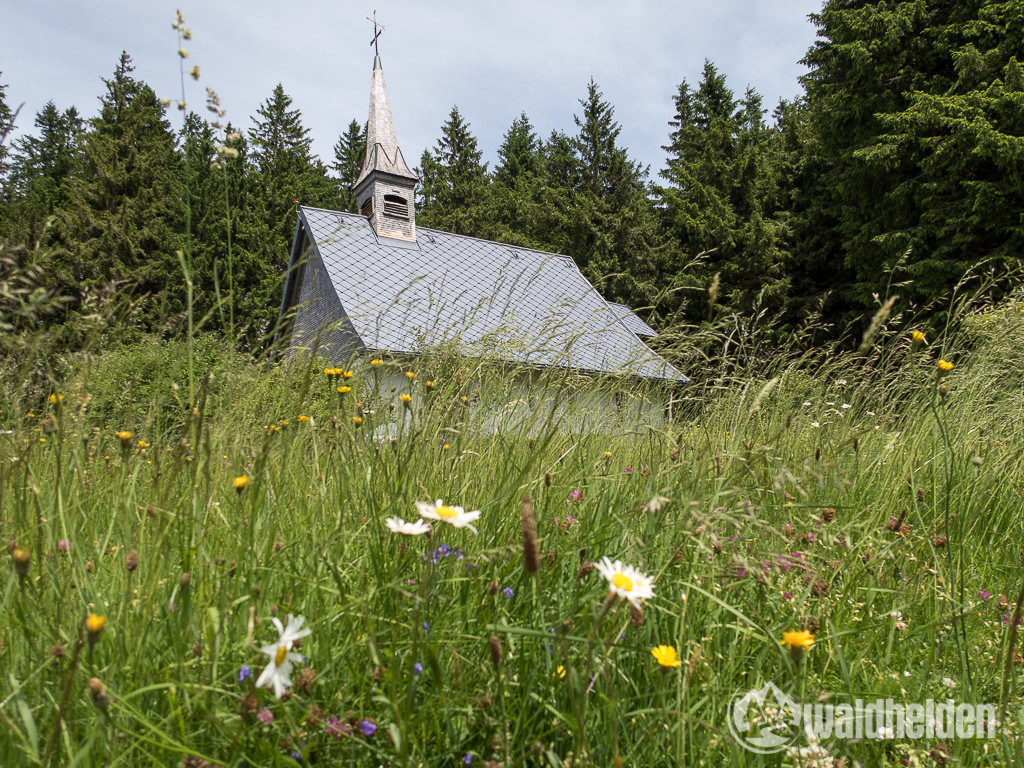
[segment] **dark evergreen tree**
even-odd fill
[[[14,124],[14,114],[6,99],[7,84],[0,82],[0,185],[4,184],[7,173],[7,159],[9,152],[9,145],[10,134]],[[0,194],[0,200],[4,197]]]
[[[544,183],[542,146],[527,116],[522,113],[508,129],[498,150],[499,163],[495,169],[490,190],[493,218],[486,233],[487,238],[502,242],[547,250],[558,250],[551,235],[557,228],[552,226],[552,190]]]
[[[352,191],[352,185],[356,182],[364,160],[366,151],[366,128],[352,119],[347,129],[339,138],[333,148],[335,162],[330,165],[337,175],[338,193],[342,210],[354,213],[358,212],[355,195]]]
[[[659,191],[664,225],[674,245],[676,288],[705,287],[718,275],[720,302],[733,311],[749,313],[767,306],[779,310],[785,297],[784,261],[779,246],[780,226],[773,218],[779,200],[770,154],[772,145],[759,94],[749,88],[741,101],[736,99],[716,67],[706,60],[700,84],[695,91],[683,80],[674,99],[676,110],[669,139],[667,165],[661,176],[669,183]],[[687,310],[692,318],[703,318],[708,305],[700,301]]]
[[[811,70],[805,78],[811,133],[808,149],[809,205],[799,218],[797,268],[809,273],[827,263],[830,274],[817,291],[834,291],[837,313],[863,313],[875,304],[875,295],[896,294],[922,302],[948,292],[967,271],[983,261],[1016,261],[1021,245],[1021,137],[1024,131],[1017,62],[1024,58],[1024,37],[1019,3],[1002,0],[977,0],[968,3],[858,2],[831,0],[813,17],[819,38],[804,60]]]
[[[16,198],[11,200],[12,212],[8,235],[19,242],[36,242],[41,236],[43,227],[51,215],[68,205],[71,177],[78,161],[79,144],[84,126],[75,106],[61,112],[51,100],[37,113],[34,124],[37,133],[24,136],[15,142],[8,180],[10,194]]]
[[[614,118],[614,109],[604,98],[596,83],[591,79],[588,84],[586,97],[579,101],[583,113],[573,117],[579,131],[571,140],[575,162],[558,169],[557,173],[574,177],[578,184],[571,206],[568,253],[608,299],[625,302],[635,307],[649,307],[657,295],[656,278],[661,269],[658,259],[662,256],[653,210],[647,195],[647,169],[629,158],[627,151],[617,142],[621,128]]]
[[[130,304],[131,312],[120,314],[122,334],[130,326],[159,332],[180,319],[185,311],[183,281],[177,253],[182,248],[180,164],[175,151],[175,139],[161,105],[150,87],[132,77],[133,68],[130,57],[124,52],[111,79],[105,80],[106,93],[100,99],[99,113],[84,136],[81,163],[70,184],[68,205],[59,218],[53,241],[60,247],[58,280],[62,294],[72,297],[71,312],[90,313],[99,302],[117,297]]]
[[[417,170],[421,180],[418,221],[426,226],[460,234],[485,237],[492,218],[489,209],[488,188],[489,180],[476,139],[471,133],[469,124],[462,117],[457,107],[453,107],[448,119],[442,127],[442,134],[432,150],[425,150],[421,158],[421,168]]]
[[[535,182],[541,174],[542,168],[541,144],[527,115],[524,113],[515,119],[506,133],[498,150],[499,161],[494,173],[494,181],[514,189],[519,181]]]
[[[244,338],[254,347],[268,342],[277,316],[295,228],[295,202],[329,208],[338,206],[338,187],[327,175],[326,168],[311,152],[311,140],[308,129],[303,126],[300,110],[293,107],[291,99],[279,83],[271,95],[259,108],[249,132],[249,171],[247,209],[241,228],[238,245],[260,265],[260,279],[252,283],[251,290],[237,297],[243,306],[242,314],[251,323],[242,328]]]

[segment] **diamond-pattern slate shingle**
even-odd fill
[[[640,337],[657,337],[657,332],[647,324],[631,309],[625,305],[613,302],[607,302],[609,306],[620,320],[633,332]]]
[[[418,354],[440,343],[456,341],[466,354],[497,354],[509,360],[529,365],[560,366],[589,372],[626,373],[646,378],[685,382],[689,379],[649,349],[591,285],[568,257],[418,227],[416,243],[379,237],[364,216],[302,206],[298,211],[312,247],[307,262],[318,266],[305,275],[320,273],[319,262],[329,277],[346,322],[358,337],[358,345],[369,351]]]

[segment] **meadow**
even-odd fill
[[[7,377],[0,401],[0,531],[6,544],[0,601],[0,752],[5,766],[575,766],[697,766],[1012,765],[1021,760],[1021,658],[1016,649],[1024,581],[1022,490],[1024,324],[1005,315],[965,333],[916,341],[904,332],[882,333],[865,353],[775,354],[754,366],[696,382],[669,423],[609,422],[581,434],[540,401],[528,430],[492,418],[509,396],[509,378],[492,364],[449,356],[381,362],[410,372],[407,392],[381,392],[367,360],[353,362],[351,378],[316,359],[256,363],[204,337],[191,344],[150,341],[68,360],[48,377]],[[789,749],[764,757],[741,748],[727,726],[733,696],[769,683],[802,702],[867,700],[988,702],[1000,707],[995,739],[809,740],[797,732]],[[417,505],[439,500],[481,513],[467,528],[447,505],[426,535],[393,533],[385,519],[420,520]],[[544,385],[553,402],[579,379],[551,373]],[[278,636],[292,616],[310,633],[294,641]],[[585,385],[629,389],[629,381],[609,379]],[[783,645],[784,633],[803,631],[795,651]]]

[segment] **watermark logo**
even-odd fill
[[[992,739],[997,735],[996,705],[957,702],[952,699],[941,701],[928,699],[921,703],[898,703],[891,699],[878,699],[867,702],[859,698],[851,702],[800,704],[770,681],[761,688],[733,694],[728,713],[728,728],[736,742],[749,751],[760,754],[771,754],[791,748],[802,733],[811,746],[827,739],[843,740]]]
[[[760,754],[769,754],[781,751],[792,745],[798,736],[802,708],[773,683],[769,682],[762,688],[734,694],[730,703],[728,725],[730,732],[740,745],[752,752]]]

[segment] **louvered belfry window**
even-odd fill
[[[384,195],[383,211],[385,215],[405,219],[409,219],[408,203],[405,199],[397,195],[389,194]]]

